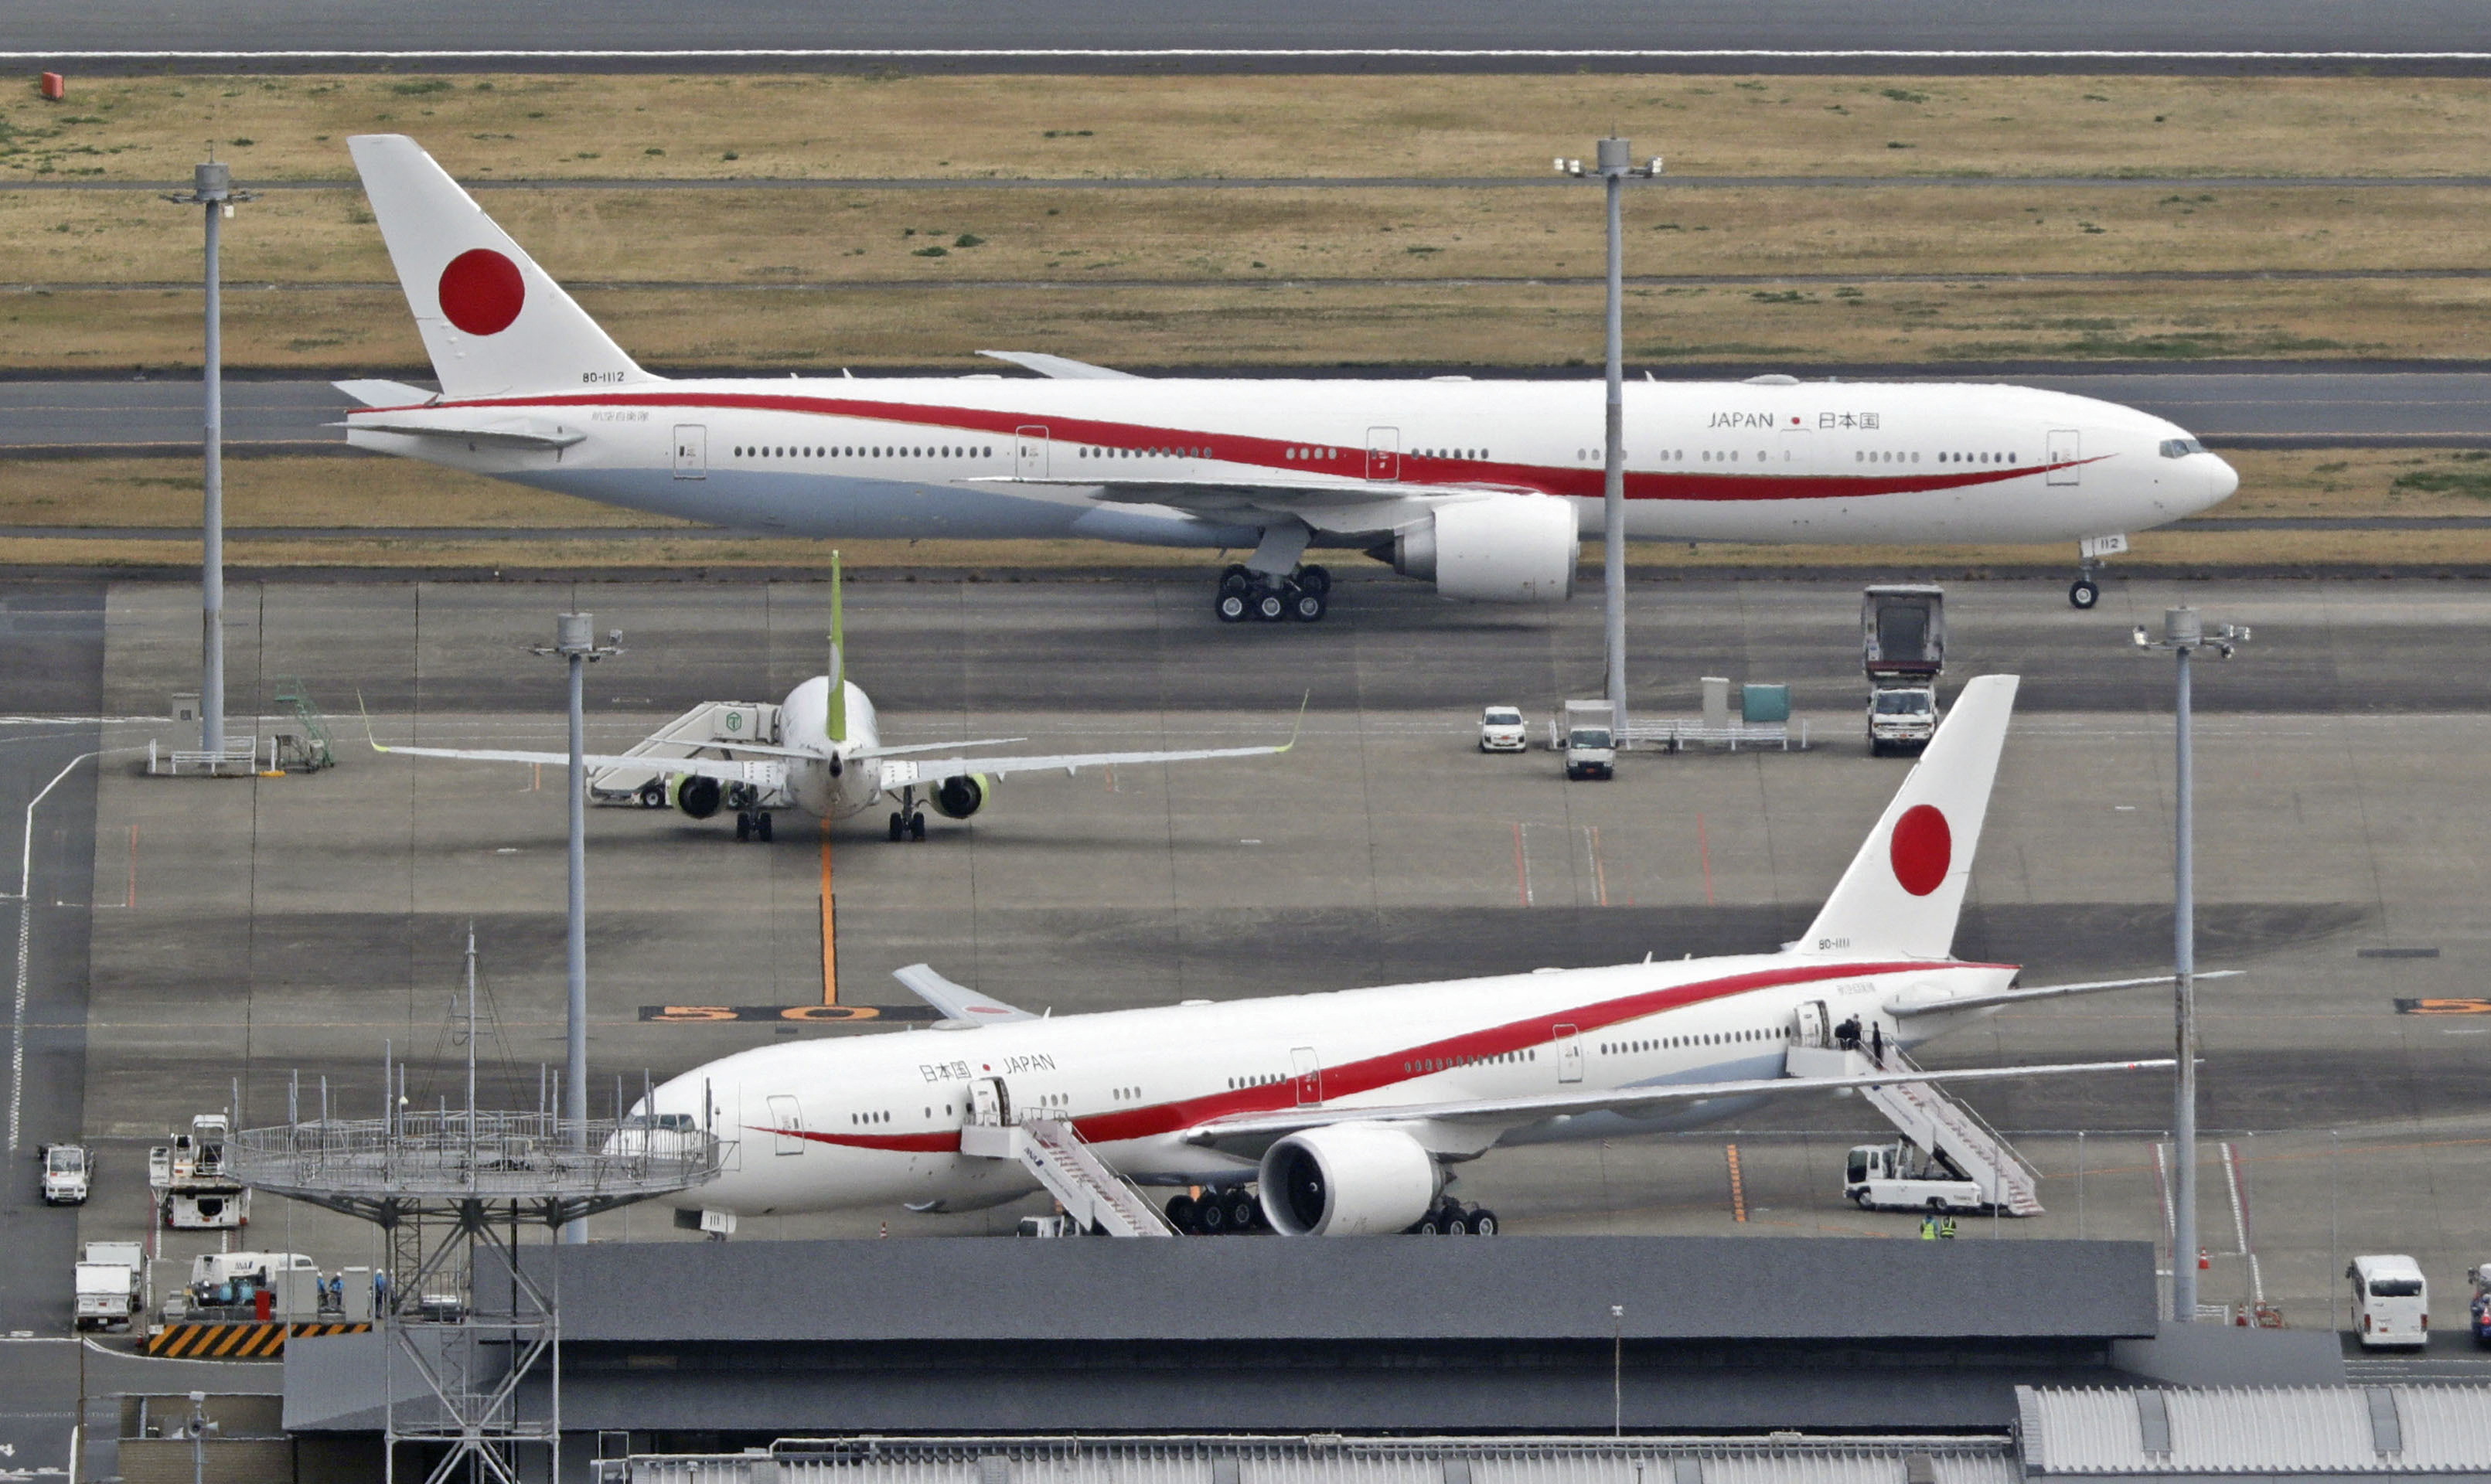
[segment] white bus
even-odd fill
[[[2427,1284],[2415,1259],[2402,1255],[2369,1255],[2355,1258],[2346,1272],[2352,1284],[2350,1320],[2364,1348],[2421,1347],[2427,1344]]]

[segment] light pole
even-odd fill
[[[1643,167],[1633,164],[1629,140],[1612,136],[1597,141],[1594,170],[1586,172],[1580,160],[1557,160],[1558,169],[1575,177],[1596,175],[1604,182],[1606,201],[1605,399],[1603,519],[1604,646],[1606,694],[1612,706],[1613,734],[1622,746],[1627,716],[1625,646],[1625,451],[1623,446],[1623,288],[1622,189],[1626,178],[1649,179],[1661,175],[1664,161],[1655,156]]]
[[[532,653],[565,656],[568,673],[568,860],[566,1070],[561,1117],[580,1130],[587,1118],[586,917],[584,829],[586,788],[584,757],[584,673],[587,662],[623,654],[620,629],[611,630],[604,646],[596,643],[593,615],[585,613],[559,613],[555,645],[533,647]],[[585,1221],[572,1221],[562,1227],[562,1241],[571,1244],[586,1243]]]
[[[2191,654],[2201,648],[2212,648],[2226,660],[2251,636],[2249,628],[2226,624],[2209,633],[2198,611],[2184,606],[2166,610],[2164,636],[2155,641],[2142,625],[2133,630],[2133,642],[2140,651],[2168,650],[2177,660],[2175,822],[2175,1105],[2173,1137],[2176,1167],[2174,1220],[2172,1308],[2175,1322],[2193,1323],[2196,1318],[2197,1280],[2196,1033],[2194,1013],[2193,761]]]
[[[250,193],[232,189],[228,165],[212,160],[195,165],[193,190],[165,197],[173,203],[204,207],[203,499],[201,749],[220,760],[211,767],[220,769],[225,738],[222,612],[224,607],[222,564],[220,221],[231,216],[234,203],[252,199]]]

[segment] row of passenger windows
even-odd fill
[[[1402,1070],[1406,1074],[1423,1074],[1456,1068],[1491,1064],[1514,1064],[1537,1060],[1536,1049],[1525,1049],[1502,1054],[1434,1058],[1404,1062]]]
[[[1443,450],[1413,450],[1414,456],[1470,460],[1487,460],[1490,456],[1489,451],[1483,449]]]
[[[850,1120],[852,1125],[882,1123],[890,1121],[892,1115],[887,1111],[864,1113],[852,1113]]]
[[[1277,1073],[1237,1077],[1231,1077],[1227,1080],[1230,1091],[1241,1090],[1278,1083],[1284,1079],[1282,1075]]]
[[[1932,456],[1935,462],[1946,463],[2013,464],[2020,461],[2015,453],[1983,453],[1941,452]],[[1922,455],[1917,451],[1905,452],[1894,451],[1855,451],[1855,462],[1920,463]]]
[[[992,457],[995,451],[992,446],[886,447],[777,446],[735,446],[733,452],[739,458],[915,457]]]
[[[1084,458],[1187,457],[1209,457],[1213,455],[1209,448],[1167,449],[1163,448],[1138,449],[1115,449],[1088,446],[1081,446],[1078,456]]]
[[[1761,1028],[1729,1033],[1721,1033],[1602,1043],[1599,1048],[1601,1055],[1629,1054],[1700,1045],[1716,1045],[1735,1042],[1758,1041],[1778,1038],[1777,1033]]]

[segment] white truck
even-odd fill
[[[1880,585],[1864,589],[1861,620],[1863,669],[1869,684],[1866,722],[1871,755],[1880,756],[1895,751],[1918,754],[1932,738],[1942,715],[1936,684],[1943,671],[1946,642],[1943,588],[1931,585]]]
[[[92,1242],[85,1245],[80,1260],[74,1266],[74,1324],[77,1329],[106,1329],[129,1326],[132,1317],[143,1309],[142,1277],[144,1264],[142,1245],[136,1242]]]
[[[1898,1140],[1890,1145],[1855,1146],[1848,1153],[1844,1195],[1862,1209],[1925,1211],[1938,1213],[1978,1212],[1988,1208],[1980,1185],[1949,1165],[1942,1153],[1925,1152],[1907,1141]]]
[[[85,1147],[73,1144],[44,1145],[39,1151],[42,1167],[42,1198],[46,1205],[83,1205],[89,1197],[92,1168],[91,1154]]]
[[[1562,729],[1556,743],[1566,756],[1566,775],[1569,780],[1613,778],[1616,750],[1615,709],[1611,702],[1604,700],[1567,700],[1563,705]]]

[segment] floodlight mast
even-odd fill
[[[1606,695],[1611,704],[1613,736],[1624,746],[1627,714],[1625,629],[1625,451],[1623,447],[1623,289],[1622,189],[1626,179],[1653,179],[1662,174],[1663,160],[1657,156],[1639,167],[1632,160],[1630,140],[1613,135],[1597,141],[1594,168],[1587,172],[1580,160],[1559,160],[1559,170],[1573,177],[1597,176],[1604,183],[1606,203],[1605,392],[1603,521],[1604,667]]]
[[[568,674],[568,835],[566,1069],[563,1090],[563,1118],[575,1126],[585,1126],[587,1116],[585,861],[584,670],[587,662],[623,654],[621,629],[610,630],[607,645],[597,644],[593,615],[586,613],[558,614],[555,645],[531,647],[537,655],[559,655],[566,658]],[[570,1245],[588,1240],[583,1220],[564,1225],[560,1239]]]
[[[252,199],[252,193],[232,189],[229,166],[212,160],[195,165],[192,191],[165,196],[171,202],[204,207],[202,614],[201,750],[218,760],[211,769],[220,768],[225,747],[221,443],[223,427],[221,379],[220,221],[232,215],[233,204]]]
[[[2173,1137],[2176,1173],[2173,1210],[2172,1319],[2179,1323],[2194,1323],[2197,1317],[2197,1128],[2193,852],[2193,737],[2191,655],[2196,649],[2211,648],[2226,660],[2251,636],[2248,626],[2225,624],[2209,632],[2198,610],[2183,606],[2166,610],[2164,636],[2155,641],[2141,625],[2133,629],[2133,642],[2140,651],[2163,650],[2174,654],[2177,663],[2175,743],[2175,1078]]]

